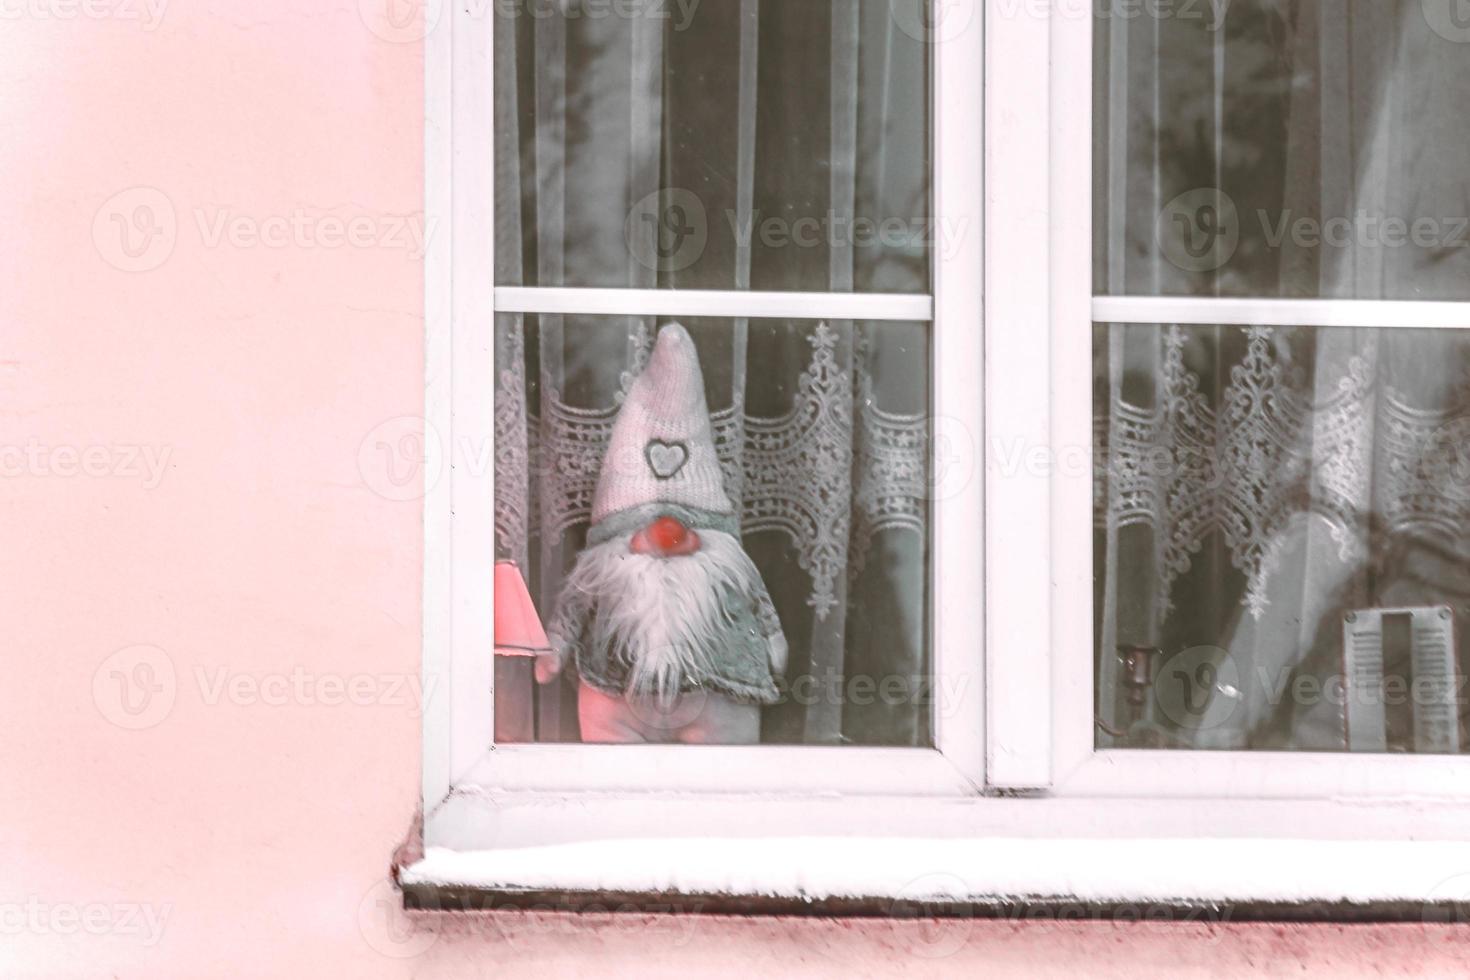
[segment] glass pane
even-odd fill
[[[497,282],[503,285],[835,291],[928,292],[931,248],[940,235],[930,217],[929,42],[924,0],[802,0],[798,2],[630,0],[531,0],[496,6]]]
[[[498,569],[497,642],[496,740],[841,744],[927,746],[939,698],[930,683],[928,596],[930,385],[928,324],[697,319],[674,325],[647,318],[501,314],[497,319],[495,415],[496,542]],[[548,647],[553,656],[525,657]]]
[[[1127,325],[1094,326],[1095,546],[1097,745],[1106,747],[1456,753],[1466,745],[1465,671],[1470,649],[1470,331]]]
[[[1470,88],[1470,25],[1463,0],[1236,0],[1227,4],[1107,4],[1112,14],[1096,20],[1095,215],[1095,289],[1100,294],[1320,297],[1416,300],[1470,300],[1470,141],[1465,138],[1463,101]]]

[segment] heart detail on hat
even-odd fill
[[[688,448],[683,442],[665,442],[661,440],[651,440],[646,444],[645,455],[650,467],[658,479],[665,480],[673,478],[683,467],[688,459]]]

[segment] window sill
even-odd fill
[[[499,850],[457,851],[434,847],[399,876],[408,908],[470,910],[649,911],[703,913],[1055,918],[1132,918],[1147,921],[1229,922],[1255,919],[1459,922],[1470,896],[1470,844],[1455,842],[1372,842],[1269,839],[1096,839],[732,838],[684,838],[587,841]]]

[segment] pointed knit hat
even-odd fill
[[[697,352],[689,333],[680,325],[672,322],[661,329],[645,370],[635,379],[617,416],[593,498],[591,521],[595,525],[620,512],[653,504],[672,504],[728,516],[734,509],[725,491],[716,451]]]

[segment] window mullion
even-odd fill
[[[847,319],[869,321],[927,321],[933,318],[933,298],[924,294],[789,292],[768,292],[741,290],[698,290],[544,287],[497,287],[494,300],[496,312],[581,315],[640,315],[735,318],[824,319]]]
[[[1193,296],[1097,296],[1092,299],[1092,320],[1097,323],[1387,328],[1422,329],[1470,329],[1470,302],[1432,301],[1397,301],[1362,299],[1316,299],[1236,298]]]
[[[985,82],[986,147],[985,312],[985,472],[987,784],[1006,790],[1045,789],[1052,779],[1051,709],[1054,644],[1050,612],[1052,486],[1047,469],[1024,462],[1051,449],[1053,346],[1050,342],[1053,279],[1051,210],[1052,160],[1050,50],[1052,25],[1046,17],[994,17],[987,22]],[[1080,61],[1066,70],[1085,76],[1087,67]],[[1085,209],[1068,217],[1085,218]]]

